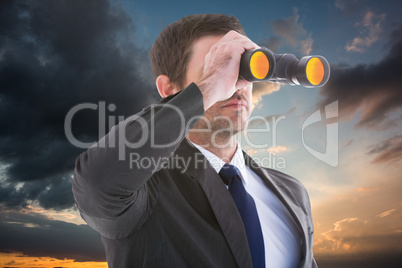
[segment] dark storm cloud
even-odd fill
[[[66,193],[71,184],[69,175],[73,169],[75,159],[82,150],[70,144],[64,135],[64,122],[67,112],[77,104],[106,102],[106,106],[112,103],[117,107],[114,113],[107,111],[107,116],[129,116],[156,99],[157,94],[153,84],[147,52],[138,48],[134,39],[135,27],[132,20],[120,7],[105,0],[97,1],[47,1],[0,1],[0,165],[7,165],[0,189],[0,202],[5,202],[9,205],[23,205],[28,200],[39,200],[41,205],[47,207],[63,208],[74,205],[71,192]],[[98,141],[98,111],[86,110],[78,112],[72,123],[72,132],[79,141],[92,142]],[[21,182],[19,190],[15,189],[16,184]],[[150,75],[144,78],[144,73]]]
[[[57,209],[66,209],[71,207],[74,202],[73,196],[71,192],[71,181],[72,179],[70,175],[57,175],[48,177],[42,180],[30,181],[24,182],[22,186],[16,187],[15,183],[3,183],[0,189],[0,202],[10,207],[27,206],[29,200],[36,200],[44,208],[48,209],[52,208]]]
[[[395,136],[385,140],[376,145],[370,146],[370,151],[367,153],[371,155],[376,155],[374,159],[373,158],[372,163],[386,163],[397,164],[397,165],[401,162],[402,158],[402,137],[400,134],[399,136]]]
[[[279,48],[281,45],[281,39],[279,37],[275,36],[274,36],[266,39],[264,39],[260,42],[259,43],[260,46],[263,46],[270,49],[272,51],[276,53],[278,53]]]
[[[402,108],[402,77],[400,73],[402,69],[402,24],[399,28],[394,30],[390,35],[387,46],[388,50],[387,55],[379,62],[372,64],[360,64],[353,67],[337,66],[333,66],[331,72],[331,77],[327,85],[320,90],[325,99],[318,105],[321,107],[335,101],[339,101],[339,108],[340,116],[352,116],[359,110],[360,120],[355,127],[363,127],[378,130],[384,130],[395,126],[400,117],[395,118],[394,112]]]
[[[340,9],[341,10],[346,14],[351,15],[356,15],[356,13],[362,10],[362,6],[363,7],[369,3],[371,4],[375,1],[371,0],[335,0],[335,7]]]
[[[272,46],[274,50],[278,50],[281,43],[281,40],[285,40],[287,44],[289,44],[294,48],[299,48],[303,54],[307,54],[308,55],[311,51],[313,44],[313,40],[311,37],[311,33],[308,33],[304,28],[303,24],[299,20],[300,16],[298,13],[298,9],[294,8],[293,12],[293,16],[282,18],[277,19],[271,22],[270,23],[274,32],[277,36],[275,36],[267,40],[268,45]]]
[[[60,221],[51,220],[40,214],[34,213],[24,214],[10,211],[6,212],[2,211],[0,215],[0,252],[21,252],[26,255],[33,256],[47,256],[62,259],[66,258],[81,261],[105,261],[105,256],[104,251],[99,234],[86,225],[77,225]]]
[[[284,18],[280,18],[271,22],[271,25],[275,34],[279,35],[279,36],[284,38],[287,42],[294,46],[297,46],[299,40],[298,40],[300,35],[305,35],[306,31],[303,26],[299,21],[300,16],[299,15],[297,9],[294,9],[294,13],[293,16],[288,17]]]
[[[348,256],[324,257],[320,257],[316,256],[316,260],[319,267],[332,268],[340,268],[338,267],[347,268],[354,268],[358,267],[373,268],[383,267],[392,268],[398,268],[401,266],[402,260],[401,254],[399,253],[391,253],[371,254],[355,256]]]
[[[365,13],[368,9],[372,9],[379,6],[384,6],[384,2],[381,0],[335,0],[334,5],[334,6],[342,11],[346,15],[355,17],[359,14]],[[392,6],[397,6],[401,3],[400,2],[399,0],[387,0],[387,5]]]

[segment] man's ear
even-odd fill
[[[170,78],[166,75],[159,75],[156,80],[156,86],[160,95],[160,96],[164,98],[168,96],[176,93],[179,91],[174,84],[171,83]]]

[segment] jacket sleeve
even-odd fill
[[[104,236],[112,239],[126,237],[136,229],[149,215],[150,211],[149,198],[150,192],[147,182],[152,175],[162,168],[193,126],[204,113],[202,95],[198,87],[193,83],[180,92],[161,101],[128,118],[112,128],[110,132],[78,157],[75,165],[73,185],[72,187],[75,200],[82,217],[91,227],[99,232]]]

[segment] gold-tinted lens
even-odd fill
[[[257,51],[251,56],[250,63],[250,68],[252,75],[258,79],[264,79],[267,75],[269,71],[269,61],[267,57],[263,52],[259,51]]]
[[[306,74],[307,78],[312,85],[318,85],[322,82],[325,73],[324,66],[320,59],[316,58],[311,58],[308,62],[306,68]]]

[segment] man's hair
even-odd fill
[[[229,17],[224,14],[198,14],[184,17],[168,26],[160,33],[152,47],[149,55],[150,57],[153,74],[154,79],[163,74],[168,76],[171,83],[176,84],[179,88],[183,88],[188,63],[191,56],[193,42],[199,38],[208,35],[223,35],[232,30],[234,30],[244,35],[244,30],[238,19],[233,16]]]

